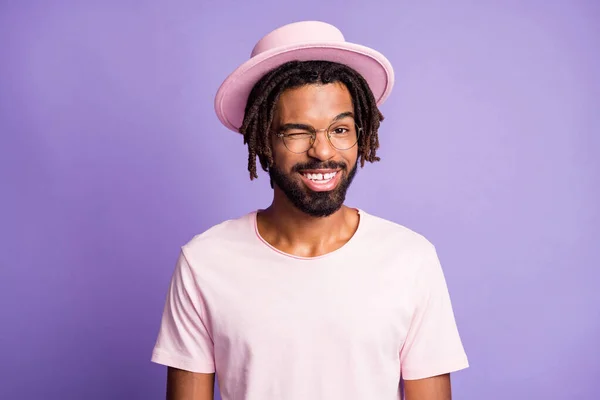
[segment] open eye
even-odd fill
[[[331,130],[331,134],[337,136],[342,136],[347,135],[350,131],[348,128],[344,127],[337,127]]]

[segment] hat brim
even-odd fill
[[[215,98],[215,111],[220,121],[229,129],[238,133],[243,121],[247,99],[254,85],[268,72],[289,61],[300,61],[319,60],[335,62],[347,65],[363,76],[367,82],[378,105],[382,104],[390,94],[394,83],[394,72],[390,62],[380,53],[370,48],[357,44],[345,42],[325,42],[299,45],[292,45],[269,50],[259,54],[238,67],[234,72],[229,75],[220,87]]]

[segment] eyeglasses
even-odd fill
[[[301,124],[291,124],[279,133],[275,133],[277,137],[281,138],[286,148],[291,152],[299,154],[308,151],[313,145],[316,139],[316,136],[319,131],[325,131],[327,139],[332,147],[338,150],[348,150],[356,145],[360,136],[362,129],[354,122],[335,121],[328,128],[317,130],[310,126]]]

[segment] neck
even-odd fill
[[[258,224],[259,232],[263,238],[273,246],[282,251],[299,256],[312,257],[328,253],[344,245],[354,234],[358,226],[358,214],[356,210],[343,206],[334,213],[326,217],[314,217],[299,210],[289,201],[285,195],[276,189],[272,204],[266,209],[260,212],[258,218]]]

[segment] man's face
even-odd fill
[[[342,207],[346,193],[356,173],[358,153],[358,144],[347,150],[339,150],[333,147],[327,138],[325,130],[334,123],[333,127],[354,125],[352,97],[344,84],[336,83],[323,85],[313,84],[287,90],[279,98],[273,123],[273,131],[278,132],[290,125],[305,125],[319,131],[313,144],[306,152],[297,154],[287,149],[283,140],[274,135],[272,137],[274,164],[268,170],[276,190],[281,190],[296,208],[309,215],[317,217],[329,216]]]

